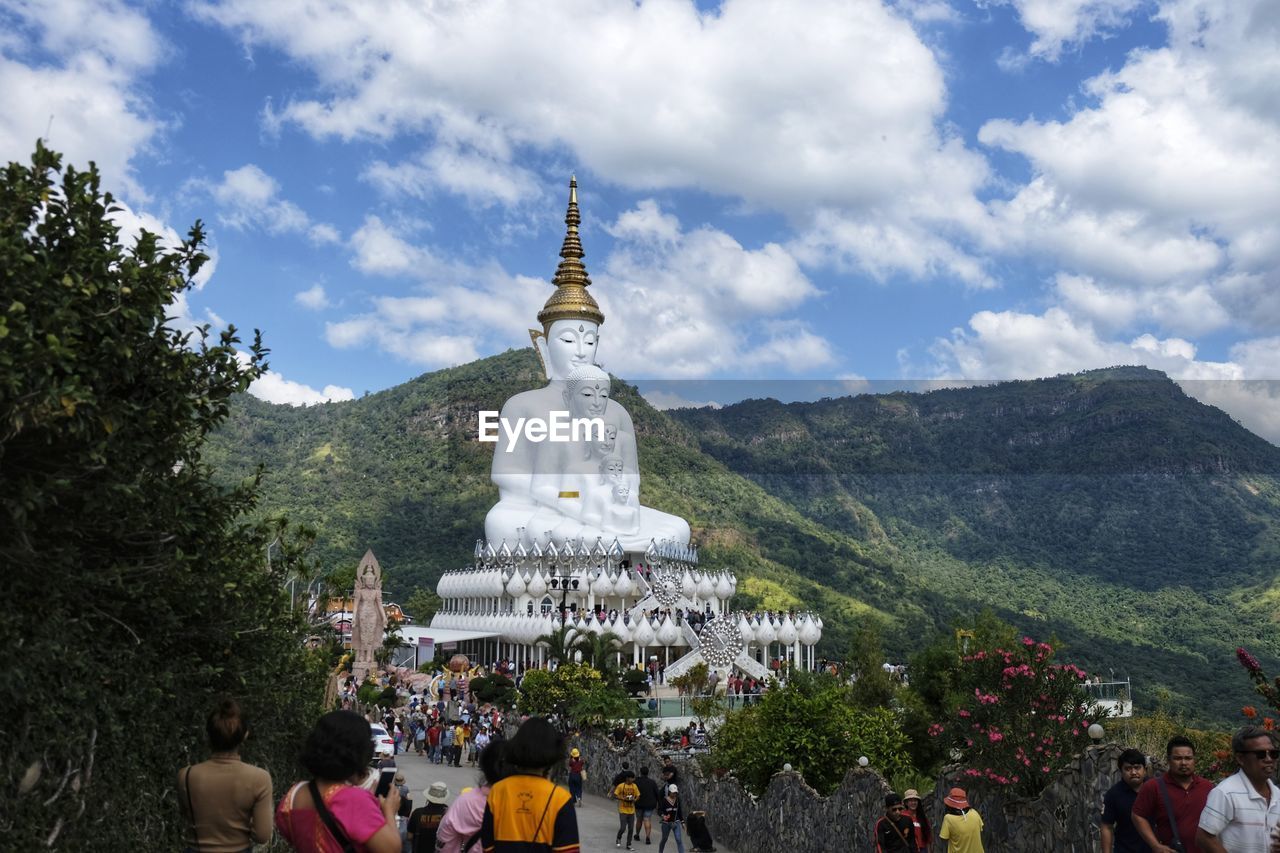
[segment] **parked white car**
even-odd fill
[[[394,740],[383,725],[374,723],[371,727],[372,733],[371,737],[374,748],[374,762],[385,758],[394,759],[395,753]]]

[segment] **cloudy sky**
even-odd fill
[[[126,223],[177,234],[199,217],[207,223],[216,264],[174,311],[181,320],[264,329],[273,372],[253,390],[266,399],[300,404],[388,388],[420,373],[525,345],[557,261],[568,175],[579,176],[588,267],[607,319],[601,351],[606,368],[627,379],[786,379],[979,380],[1034,377],[1118,364],[1145,364],[1194,383],[1186,387],[1276,441],[1279,437],[1280,336],[1280,0],[727,0],[723,2],[578,0],[417,0],[410,2],[0,0],[0,158],[27,159],[37,136],[78,165],[94,159],[127,208]]]

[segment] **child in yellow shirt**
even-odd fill
[[[639,789],[635,782],[635,771],[626,770],[622,781],[613,789],[613,795],[618,804],[620,826],[615,843],[615,847],[621,847],[624,835],[626,839],[626,850],[632,850],[631,842],[635,828],[635,816],[636,808],[635,804],[640,794]]]

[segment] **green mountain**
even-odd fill
[[[1068,657],[1094,672],[1132,675],[1142,704],[1151,705],[1157,686],[1195,716],[1230,716],[1250,695],[1230,653],[1245,644],[1270,663],[1280,650],[1275,631],[1279,451],[1220,412],[1189,399],[1161,373],[1118,368],[1056,379],[916,394],[869,395],[799,404],[754,400],[715,410],[656,411],[623,382],[613,389],[637,424],[644,503],[689,518],[705,565],[731,567],[739,574],[739,607],[809,606],[822,612],[827,625],[821,652],[840,657],[860,620],[881,619],[892,655],[906,655],[935,630],[987,606],[1040,638],[1054,633],[1068,645]],[[543,382],[533,350],[520,350],[429,375],[359,400],[297,409],[243,397],[225,428],[211,440],[206,458],[228,479],[266,465],[262,510],[317,527],[319,556],[330,567],[353,564],[367,547],[378,553],[392,598],[433,583],[443,571],[467,564],[497,490],[487,480],[493,445],[476,442],[478,409],[498,409],[508,396]]]

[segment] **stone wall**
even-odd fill
[[[883,796],[891,789],[875,771],[855,769],[847,773],[839,788],[828,797],[821,797],[795,772],[778,772],[760,798],[753,797],[735,778],[705,779],[697,762],[677,759],[685,811],[703,810],[716,843],[742,853],[771,853],[782,850],[798,853],[861,853],[874,850],[871,833],[876,820],[883,814]],[[987,853],[1084,853],[1098,849],[1098,824],[1102,795],[1119,778],[1115,763],[1121,748],[1110,745],[1088,748],[1073,765],[1061,772],[1039,798],[1029,801],[1006,797],[1000,791],[985,791],[943,775],[925,806],[937,833],[944,811],[940,798],[956,783],[969,790],[971,801],[985,819],[984,843]],[[574,740],[588,764],[587,790],[602,795],[625,760],[634,771],[646,765],[656,779],[663,760],[649,742],[638,742],[621,751],[601,737],[589,736]]]

